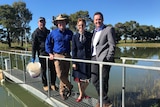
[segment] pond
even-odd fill
[[[160,77],[160,71],[155,71],[147,70],[132,68],[126,68],[126,76],[125,105],[127,107],[151,107],[151,105],[155,104],[160,97]],[[116,49],[116,53],[115,58],[122,57],[138,58],[153,59],[159,59],[160,57],[160,48],[148,48],[130,47],[119,47]],[[122,67],[112,66],[110,73],[109,88],[109,96],[111,100],[112,100],[115,107],[121,107],[121,103],[122,97],[121,99],[122,93]],[[125,62],[128,64],[136,65],[151,66],[160,66],[159,62],[134,61],[130,60]],[[97,95],[94,88],[92,84],[90,84],[87,88],[86,93],[90,96],[97,98]],[[23,61],[19,61],[18,64],[14,63],[12,63],[12,67],[19,66],[17,67],[23,69]],[[74,86],[74,90],[78,90],[77,85],[73,80],[71,77],[71,81]],[[122,61],[118,59],[116,59],[116,63],[122,63]],[[24,63],[28,63],[30,59],[30,57],[26,57],[27,61]],[[19,89],[13,88],[11,89],[17,91]],[[24,95],[27,95],[28,93],[24,91]],[[15,59],[15,56],[11,56],[11,57]],[[21,60],[21,57],[18,57],[19,60]],[[7,87],[13,84],[10,84],[5,87]],[[0,93],[2,92],[2,89],[0,89]],[[1,94],[0,99],[3,98]],[[6,99],[6,103],[8,101],[7,97]],[[5,93],[4,89],[3,88],[3,93]],[[37,106],[40,107],[39,103]],[[12,106],[15,107],[19,107],[17,106]],[[5,106],[3,107],[7,107],[9,106]],[[20,93],[15,93],[18,94]]]
[[[39,99],[35,96],[29,92],[25,90],[17,84],[16,83],[12,83],[12,82],[8,80],[9,81],[5,81],[5,84],[1,84],[0,87],[0,107],[52,107],[50,106]]]

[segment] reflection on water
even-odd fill
[[[126,84],[125,103],[126,107],[151,107],[155,102],[156,104],[157,99],[160,99],[160,81],[159,76],[160,78],[160,72],[158,71],[145,70],[132,68],[126,68]],[[155,59],[159,59],[160,55],[160,49],[158,48],[149,48],[129,47],[117,47],[116,52],[116,57],[123,57],[140,58]],[[117,107],[121,107],[121,96],[122,90],[121,92],[122,86],[122,67],[112,66],[110,73],[109,96],[113,102],[114,106]],[[139,65],[150,66],[160,66],[160,63],[156,62],[133,61],[132,61],[130,60],[125,63],[130,64]],[[87,94],[93,97],[97,97],[97,94],[92,84],[90,84],[86,91]],[[23,69],[23,61],[22,61],[20,56],[16,58],[20,60],[17,65],[15,65],[17,64],[12,62],[12,67],[19,66],[17,67]],[[24,93],[19,93],[21,92],[17,91],[16,95],[25,95],[28,99],[29,98],[28,93],[29,92],[24,91]],[[72,78],[71,80],[72,84],[74,84],[74,89],[78,90],[77,85],[73,80]],[[118,63],[122,63],[122,61],[118,59],[116,59],[117,64]],[[15,91],[20,89],[16,89],[13,85],[11,89]],[[4,91],[4,89],[2,90],[0,86],[0,93]],[[27,61],[29,61],[30,57],[26,57]],[[10,57],[15,58],[15,55]],[[34,101],[36,98],[31,99]],[[13,101],[9,103],[13,104]],[[0,94],[0,99],[2,98]],[[11,83],[10,85],[7,86],[11,86]]]
[[[114,56],[119,57],[124,57],[139,58],[146,58],[150,59],[154,58],[159,59],[160,55],[160,48],[155,48],[157,47],[153,48],[149,48],[135,47],[117,47],[116,50],[116,55]]]
[[[160,71],[145,70],[141,69],[130,68],[126,68],[126,82],[125,103],[126,107],[151,107],[151,105],[155,104],[160,98],[160,92],[159,94],[160,86],[160,78],[159,80],[160,75]],[[116,57],[125,57],[138,58],[155,59],[159,59],[160,53],[160,49],[158,48],[145,48],[127,47],[121,47],[116,49]],[[121,99],[122,73],[122,67],[113,67],[112,65],[112,68],[110,76],[110,93],[109,93],[113,100],[116,106],[117,107],[121,105]],[[147,66],[153,66],[160,67],[160,63],[159,62],[155,62],[135,61],[130,61],[130,60],[125,63],[130,64]],[[120,60],[116,60],[117,63],[121,63],[121,61]]]
[[[8,83],[10,82],[5,81],[4,85],[0,85],[0,107],[52,107],[50,106],[49,105],[44,103],[36,97],[31,94],[22,88],[17,84],[13,83]]]
[[[0,94],[1,92],[0,97],[1,95],[0,100],[1,107],[27,107],[24,103],[11,92],[10,92],[8,88],[4,86],[2,86],[4,87],[0,86]]]

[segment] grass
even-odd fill
[[[117,44],[116,46],[121,47],[125,46],[134,47],[160,47],[160,43],[119,43],[121,44]]]
[[[152,41],[142,41],[144,42],[140,41],[134,41],[132,42],[131,40],[127,40],[125,44],[125,41],[124,40],[120,40],[122,41],[118,41],[120,42],[115,45],[119,47],[123,46],[121,47],[125,46],[136,47],[160,47],[160,41],[159,40],[155,41],[156,40]]]
[[[126,47],[124,46],[133,47],[160,47],[160,41],[142,41],[144,42],[140,41],[134,41],[132,42],[131,40],[127,40],[126,42],[126,44],[124,40],[120,40],[122,41],[118,41],[120,42],[115,45],[118,47]],[[30,44],[26,44],[28,45],[26,46],[25,42],[23,47],[19,45],[16,43],[11,43],[11,48],[9,48],[8,44],[5,44],[0,42],[0,50],[12,50],[10,49],[15,50],[25,50],[27,46],[27,51],[28,50],[31,51],[31,46],[33,45]]]
[[[125,41],[124,40],[120,40],[122,41],[118,41],[120,42],[115,45],[118,47],[160,47],[160,40],[154,41],[156,40],[152,41],[136,41],[138,40],[135,41],[134,39],[133,43],[131,40],[127,40],[125,44]],[[23,46],[24,45],[23,47],[19,45],[16,43],[11,43],[11,47],[9,48],[8,44],[2,43],[0,41],[0,50],[23,50],[28,49],[26,50],[31,51],[32,47],[32,46],[33,45],[28,43],[26,47],[26,45],[24,42]]]
[[[25,50],[26,49],[26,45],[24,44],[23,48],[22,45],[21,47],[19,43],[19,45],[16,43],[11,43],[11,47],[8,46],[8,44],[2,43],[0,43],[0,50],[7,50],[5,51],[10,50]],[[27,50],[31,50],[31,44],[27,44]]]
[[[119,47],[123,46],[121,47],[125,46],[136,47],[160,47],[160,41],[142,41],[144,42],[140,41],[134,41],[132,42],[131,40],[127,40],[126,44],[124,40],[121,41],[118,41],[120,42],[115,45]]]

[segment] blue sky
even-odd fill
[[[33,32],[33,30],[37,28],[37,21],[40,16],[42,16],[46,18],[46,27],[50,29],[50,28],[53,24],[52,23],[52,16],[56,16],[59,14],[64,13],[69,15],[74,13],[80,10],[87,11],[85,10],[89,11],[91,18],[93,18],[93,14],[98,11],[102,12],[104,16],[104,23],[106,24],[110,24],[114,25],[119,22],[125,23],[124,22],[132,20],[136,21],[141,25],[152,25],[156,27],[160,27],[160,0],[96,0],[48,0],[21,0],[26,3],[27,7],[31,12],[33,14],[32,19],[30,23],[31,28],[31,32]],[[8,4],[10,5],[14,3],[12,2],[16,2],[19,0],[0,0],[0,5]]]

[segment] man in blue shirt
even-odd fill
[[[70,43],[72,39],[73,32],[65,27],[68,22],[67,17],[66,19],[63,15],[59,15],[54,21],[54,23],[57,27],[57,29],[54,29],[48,36],[45,43],[45,47],[46,51],[49,55],[50,56],[50,60],[53,60],[54,58],[55,57],[60,58],[71,57],[70,54],[71,49],[70,48]],[[71,89],[73,88],[73,85],[69,82],[68,77],[69,70],[70,68],[70,62],[68,61],[58,60],[54,60],[55,67],[57,75],[60,81],[59,88],[59,92],[63,100],[67,99],[67,97],[69,97],[71,93]]]

